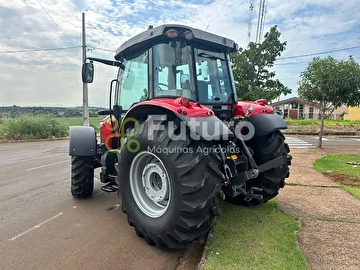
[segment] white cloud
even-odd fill
[[[10,1],[0,0],[0,36],[1,42],[0,51],[65,47],[81,45],[81,13],[85,11],[87,40],[88,46],[109,49],[115,51],[125,40],[145,30],[150,24],[155,26],[165,23],[176,23],[185,24],[233,39],[241,46],[245,46],[247,41],[249,10],[249,1],[245,0],[224,1],[220,0],[185,1],[175,0],[139,0],[135,1],[117,0],[65,0],[61,1],[39,0],[16,0]],[[81,48],[76,49],[46,52],[16,53],[0,53],[0,105],[62,105],[67,106],[82,105],[82,84],[80,79],[81,59]],[[334,0],[301,1],[293,0],[273,0],[268,3],[265,28],[265,32],[276,23],[281,33],[281,39],[288,42],[284,57],[355,46],[359,44],[360,9],[357,0],[351,0],[340,3]],[[107,106],[109,82],[116,74],[116,70],[110,67],[96,65],[96,80],[89,88],[90,105]],[[311,57],[279,60],[275,67],[278,78],[295,90],[300,72],[303,71]],[[360,60],[359,49],[332,53],[335,58],[345,58],[350,54],[355,55],[355,59]],[[88,52],[88,56],[112,59],[113,53],[94,49]],[[255,8],[253,21],[252,34],[256,31],[257,10]],[[55,24],[55,22],[65,34],[65,36]],[[45,7],[46,13],[41,6]]]

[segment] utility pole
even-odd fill
[[[88,88],[87,83],[83,83],[83,126],[89,126],[89,113],[88,94]],[[86,14],[82,13],[82,54],[83,58],[82,60],[82,64],[85,63],[86,55],[86,46],[85,27],[85,15]]]

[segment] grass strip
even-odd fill
[[[360,199],[360,165],[355,165],[360,162],[360,155],[347,155],[335,154],[333,155],[327,155],[318,159],[314,163],[314,169],[322,173],[329,178],[335,182],[340,184],[340,187],[358,199]],[[346,164],[349,162],[354,164]]]
[[[256,207],[247,207],[232,205],[224,202],[221,207],[222,215],[216,223],[213,232],[213,238],[211,242],[205,249],[207,257],[205,264],[206,270],[217,269],[296,269],[308,269],[306,261],[298,246],[295,232],[300,229],[298,219],[290,214],[285,213],[278,209],[277,202],[273,199],[267,203]]]

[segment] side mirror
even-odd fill
[[[91,83],[93,82],[94,72],[94,67],[93,63],[84,63],[82,66],[82,79],[83,83]]]

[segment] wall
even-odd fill
[[[310,108],[313,108],[313,112],[312,119],[319,119],[320,111],[320,109],[311,104],[304,104],[304,119],[310,119]]]
[[[319,117],[320,112],[319,108],[316,107],[312,105],[308,104],[305,103],[303,107],[303,118],[301,119],[309,119],[309,116],[312,116],[309,114],[309,110],[312,106],[313,110],[313,114],[312,119],[318,119]],[[285,109],[285,104],[280,104],[276,106],[273,107],[278,108],[283,111],[283,117],[284,115]],[[297,109],[299,110],[300,104],[300,102]],[[288,107],[289,110],[291,108],[289,104]],[[288,114],[286,118],[289,118],[289,114]],[[299,117],[300,119],[300,115],[298,113]]]
[[[347,120],[360,120],[360,107],[349,107],[348,110],[348,114],[345,114],[344,119]]]

